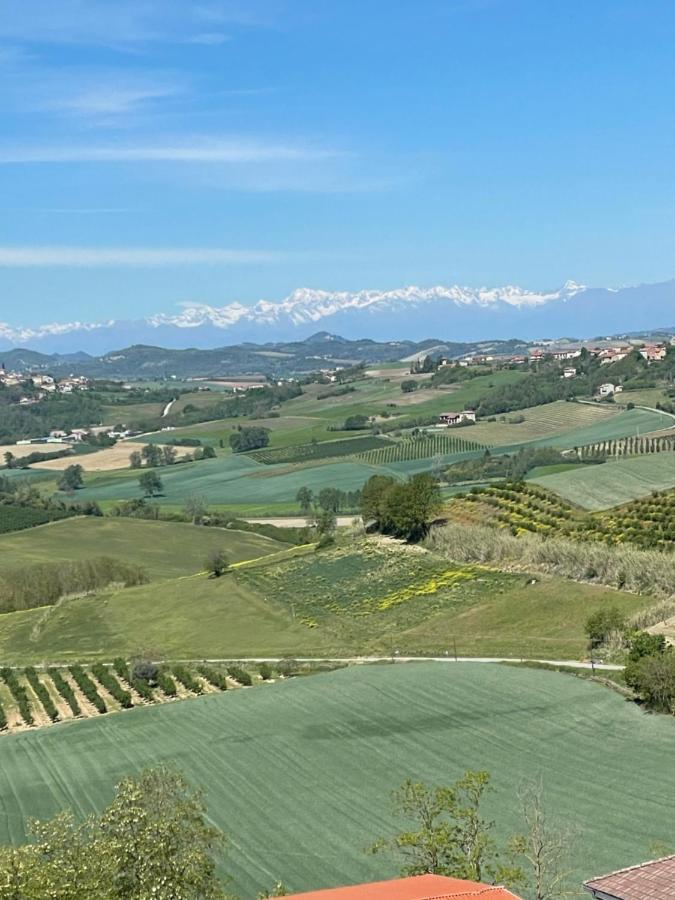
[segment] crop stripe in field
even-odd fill
[[[229,568],[239,568],[259,562],[266,561],[271,561],[280,556],[289,556],[297,554],[302,555],[300,552],[304,553],[315,546],[313,542],[307,544],[299,545],[279,551],[275,553],[247,560],[237,562],[230,565]]]

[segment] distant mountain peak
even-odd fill
[[[314,340],[328,344],[339,342],[338,333],[348,338],[374,338],[383,342],[403,339],[486,340],[516,336],[527,339],[539,339],[547,335],[615,333],[666,327],[675,321],[675,281],[621,288],[591,288],[571,279],[555,290],[538,291],[513,285],[473,288],[459,285],[423,287],[411,285],[389,290],[329,291],[307,287],[298,288],[280,301],[260,300],[248,306],[237,301],[221,306],[190,301],[173,313],[159,313],[137,321],[123,321],[55,323],[31,328],[14,327],[0,322],[0,348],[21,345],[47,352],[82,350],[104,354],[116,347],[138,344],[154,346],[212,348],[234,343]]]

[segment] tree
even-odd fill
[[[170,445],[167,445],[162,448],[162,464],[167,466],[175,464],[177,456],[177,451],[175,447]]]
[[[410,393],[414,392],[417,388],[417,384],[415,380],[411,379],[408,379],[401,382],[401,388],[402,392],[406,393]]]
[[[142,467],[143,458],[140,451],[133,451],[129,456],[129,461],[131,469],[138,469]]]
[[[389,489],[396,484],[395,478],[389,476],[375,475],[370,477],[362,489],[360,503],[360,509],[364,524],[370,521],[381,522],[384,512],[384,500]]]
[[[361,430],[367,428],[369,420],[367,415],[363,414],[358,414],[348,417],[345,421],[342,427],[343,430]]]
[[[587,618],[585,625],[585,630],[593,646],[597,646],[603,643],[612,632],[617,631],[621,631],[625,626],[625,619],[619,611],[617,607],[612,606],[605,608],[601,608]]]
[[[243,452],[266,447],[269,443],[269,429],[258,426],[242,427],[230,435],[229,442],[234,452]]]
[[[83,470],[82,466],[78,464],[67,466],[57,484],[60,491],[75,491],[83,486]]]
[[[313,518],[313,524],[320,539],[320,545],[328,542],[332,537],[335,531],[337,523],[335,514],[332,510],[322,509],[318,509]]]
[[[91,816],[78,823],[71,812],[62,813],[49,822],[30,825],[36,841],[19,848],[6,848],[0,852],[0,896],[36,900],[47,896],[63,900],[139,900],[146,897],[159,897],[186,900],[224,900],[226,895],[217,878],[213,854],[225,844],[225,835],[206,823],[204,802],[200,793],[191,791],[181,774],[160,766],[125,779],[117,785],[114,799],[98,818]]]
[[[214,447],[210,445],[203,446],[203,454],[202,459],[214,459],[217,455]]]
[[[209,552],[206,562],[206,567],[213,577],[218,578],[222,576],[228,568],[229,564],[227,556],[224,550],[215,548]]]
[[[142,447],[141,452],[142,457],[148,467],[156,467],[161,465],[163,457],[162,450],[160,447],[154,444],[148,444]]]
[[[570,882],[571,871],[568,866],[569,860],[571,839],[569,834],[551,825],[545,813],[543,801],[543,787],[541,781],[521,786],[518,795],[520,800],[525,831],[522,835],[515,836],[509,843],[509,849],[515,858],[524,861],[524,879],[528,885],[528,896],[535,900],[553,900],[576,892]]]
[[[305,486],[298,489],[296,496],[296,502],[299,503],[301,511],[306,515],[311,509],[313,498],[313,493],[311,489]]]
[[[163,485],[160,477],[155,471],[146,471],[141,474],[138,479],[139,485],[143,491],[145,497],[152,497],[158,494],[161,494],[163,490]]]
[[[377,842],[370,850],[376,853],[388,849],[403,858],[402,876],[425,874],[437,874],[477,881],[498,878],[504,881],[513,881],[519,873],[515,870],[508,872],[498,865],[496,847],[492,835],[494,824],[481,816],[481,801],[489,787],[490,775],[483,771],[467,771],[453,786],[432,788],[409,780],[392,796],[395,814],[411,820],[411,828],[396,835],[392,838]]]
[[[661,654],[645,656],[636,663],[629,676],[635,688],[649,708],[663,712],[673,713],[675,706],[675,654],[670,648]]]
[[[323,510],[337,513],[340,506],[340,496],[341,492],[335,488],[328,487],[322,489],[319,494],[319,505]]]
[[[204,496],[198,495],[190,495],[186,500],[183,509],[184,514],[195,524],[203,518],[207,514],[208,508],[208,501]]]
[[[5,466],[9,469],[13,468],[13,463],[15,459],[15,455],[10,451],[6,451],[4,454]]]
[[[427,533],[430,522],[437,514],[441,506],[440,490],[435,479],[426,472],[415,476],[404,484],[396,483],[386,492],[383,502],[381,528],[407,540],[418,540]]]

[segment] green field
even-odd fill
[[[84,559],[106,555],[143,566],[153,579],[174,578],[203,570],[205,560],[210,550],[224,548],[231,562],[255,558],[284,549],[289,545],[252,533],[214,528],[200,528],[190,524],[117,518],[79,517],[11,534],[0,535],[0,574],[3,569],[59,560]]]
[[[646,496],[653,492],[675,487],[675,452],[646,455],[634,458],[612,460],[600,466],[580,467],[569,471],[537,477],[531,480],[584,508],[591,510],[604,510]]]
[[[359,490],[372,474],[392,474],[385,469],[357,461],[329,462],[309,467],[274,465],[264,465],[242,455],[232,455],[159,469],[164,488],[163,494],[153,500],[162,505],[182,504],[191,495],[204,495],[212,505],[245,505],[254,510],[259,507],[261,513],[279,503],[294,504],[298,489],[305,485],[316,491],[328,485],[346,491]],[[143,493],[139,487],[137,471],[122,470],[85,477],[85,487],[77,492],[77,500],[113,501],[141,497]]]
[[[232,891],[249,900],[280,879],[293,891],[396,876],[401,865],[396,860],[363,852],[370,843],[403,827],[391,817],[389,794],[409,777],[435,785],[452,783],[468,768],[489,770],[494,790],[488,797],[485,815],[497,822],[500,842],[521,828],[515,791],[521,782],[542,777],[548,814],[573,833],[574,881],[650,858],[656,841],[671,846],[674,776],[667,763],[675,750],[675,724],[666,716],[649,716],[604,687],[558,673],[478,664],[427,664],[357,667],[251,690],[234,691],[0,738],[0,794],[3,798],[0,841],[23,841],[26,816],[49,817],[68,806],[81,816],[110,802],[114,783],[126,774],[163,762],[182,768],[193,785],[203,787],[210,816],[230,837],[230,846],[221,868],[233,876]]]
[[[549,437],[567,432],[573,429],[602,425],[607,420],[617,415],[619,411],[609,405],[595,405],[558,401],[516,411],[497,416],[495,422],[481,421],[470,429],[470,439],[492,446],[508,445]],[[523,416],[525,421],[515,423],[508,421]]]
[[[69,600],[57,607],[4,614],[0,634],[0,659],[18,664],[131,656],[142,647],[156,658],[185,658],[263,656],[335,656],[368,654],[443,655],[456,649],[459,655],[559,658],[582,658],[588,650],[583,624],[589,614],[610,602],[627,615],[645,607],[647,600],[628,593],[540,575],[533,585],[526,574],[508,574],[479,567],[457,566],[434,554],[393,544],[345,537],[333,548],[318,553],[311,548],[290,549],[252,566],[238,568],[216,580],[201,574]]]

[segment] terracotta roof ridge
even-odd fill
[[[641,869],[650,866],[668,861],[675,860],[675,854],[670,854],[663,857],[647,861],[620,869],[616,870],[600,876],[596,876],[584,882],[584,884],[591,884],[602,881],[608,878],[624,874],[625,873]]]
[[[515,898],[517,896],[510,892],[507,888],[497,885],[482,886],[479,890],[468,890],[459,892],[445,893],[426,898],[426,900],[452,900],[452,898],[463,897],[476,897],[496,891],[502,891]]]

